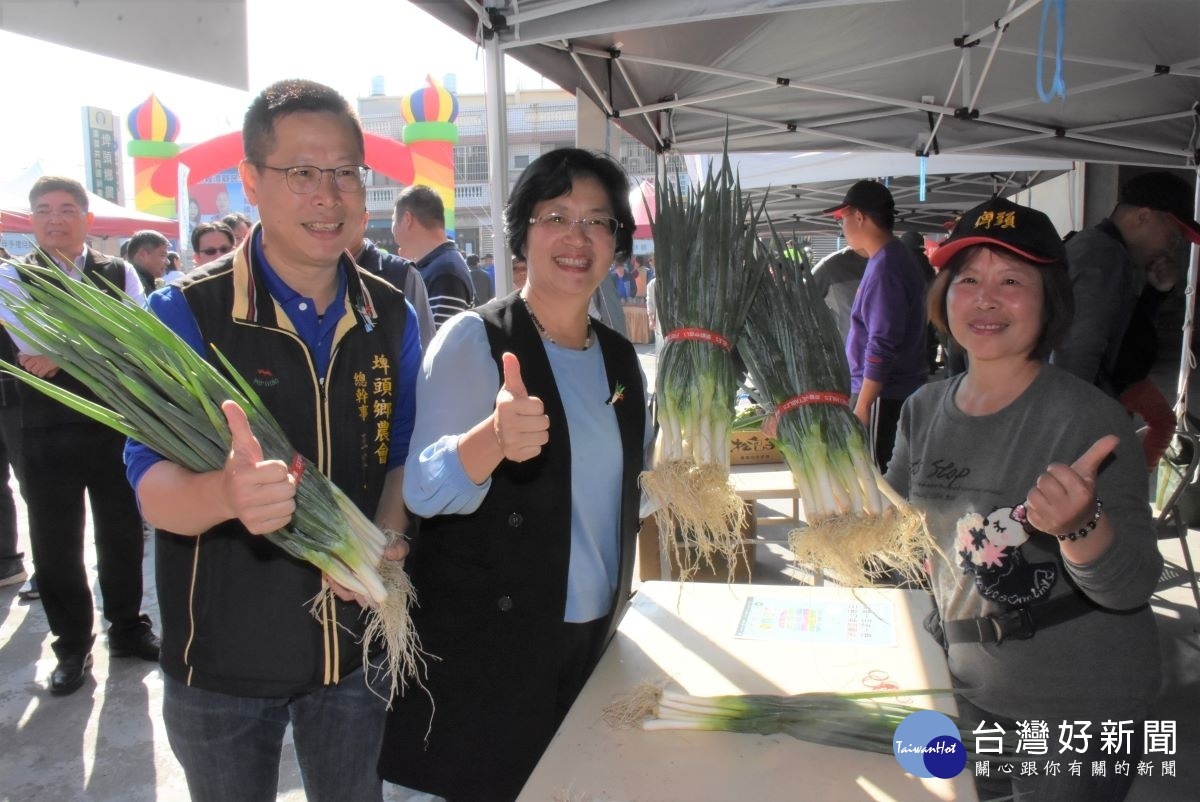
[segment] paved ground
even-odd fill
[[[0,589],[0,800],[130,802],[187,800],[183,775],[168,746],[161,720],[162,677],[156,665],[125,659],[110,661],[100,638],[96,647],[93,674],[82,690],[66,698],[51,697],[44,688],[54,665],[47,623],[39,603],[20,603],[14,587]],[[1168,681],[1160,705],[1159,717],[1177,719],[1179,728],[1178,777],[1139,780],[1130,799],[1134,802],[1195,801],[1200,780],[1200,621],[1189,590],[1175,586],[1162,593],[1156,601]],[[296,763],[288,745],[285,749],[278,799],[293,802],[303,800]],[[760,549],[757,581],[780,577],[785,561],[779,554]],[[158,622],[153,580],[153,539],[149,540],[145,557],[146,611]],[[426,802],[430,798],[389,789],[387,796],[391,801]],[[1170,562],[1181,564],[1179,544],[1164,542],[1163,551]],[[1200,532],[1193,530],[1189,540],[1192,552],[1200,558]],[[28,553],[28,538],[21,510],[22,544]],[[94,581],[95,554],[89,548],[89,570]]]

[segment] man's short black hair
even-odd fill
[[[151,249],[163,246],[170,246],[169,240],[159,232],[147,229],[136,232],[128,241],[126,254],[128,259],[133,260],[142,249]]]
[[[235,242],[235,238],[231,228],[222,221],[211,221],[201,223],[194,227],[191,232],[191,244],[193,252],[198,251],[201,237],[205,234],[215,231],[222,233],[228,238],[231,248]]]
[[[70,194],[79,206],[82,211],[86,213],[89,209],[89,202],[87,193],[82,184],[77,180],[61,176],[41,176],[34,183],[29,193],[28,198],[31,209],[37,205],[37,200],[44,195],[51,192],[60,191]]]
[[[475,268],[479,266],[480,260],[478,256],[474,254],[471,254],[466,257],[466,263],[469,268]]]
[[[621,225],[615,236],[615,258],[619,261],[627,257],[632,249],[633,232],[635,225],[628,198],[630,186],[628,178],[619,164],[607,155],[578,148],[562,148],[544,154],[529,164],[516,183],[505,210],[505,233],[511,253],[524,258],[529,221],[537,204],[563,195],[571,191],[574,179],[578,177],[591,177],[596,179],[604,188],[615,217]]]
[[[300,79],[288,79],[274,83],[265,89],[253,100],[246,113],[243,125],[243,145],[246,160],[256,165],[261,165],[273,149],[275,142],[275,121],[282,117],[296,112],[327,112],[343,117],[352,130],[356,140],[360,157],[365,152],[364,139],[360,122],[356,114],[347,101],[334,89],[312,81]]]
[[[222,217],[220,222],[229,228],[231,232],[240,224],[244,224],[248,227],[252,227],[253,223],[247,215],[241,212],[230,212]]]
[[[416,219],[419,224],[428,229],[445,229],[445,213],[443,201],[439,195],[430,187],[417,184],[403,190],[396,199],[394,207],[397,217],[407,211]]]

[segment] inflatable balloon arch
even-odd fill
[[[179,118],[153,94],[147,100],[130,112],[127,121],[131,136],[127,152],[133,158],[135,207],[141,211],[169,218],[178,218],[180,166],[187,167],[185,192],[190,196],[208,179],[237,166],[244,157],[241,131],[234,131],[185,148],[174,143],[180,131]],[[456,120],[459,108],[457,96],[428,76],[425,87],[401,99],[401,111],[405,124],[400,141],[364,132],[366,166],[404,185],[422,184],[436,190],[445,205],[448,237],[454,238],[455,221],[453,148],[458,139]],[[181,227],[181,235],[185,240],[189,233]],[[190,215],[183,222],[189,226],[193,222]]]

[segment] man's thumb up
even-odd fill
[[[246,413],[235,401],[227,400],[222,403],[221,408],[225,416],[231,432],[231,442],[230,451],[231,459],[252,464],[256,464],[264,459],[261,445],[252,432]]]
[[[504,381],[502,389],[506,390],[514,398],[523,398],[528,396],[528,392],[523,381],[519,362],[517,356],[510,352],[505,352],[502,356]]]

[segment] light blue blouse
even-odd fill
[[[564,621],[578,623],[594,620],[608,614],[618,578],[620,550],[619,520],[621,500],[622,461],[619,432],[602,355],[597,345],[581,351],[543,342],[567,418],[571,458],[571,544]],[[417,380],[417,414],[404,477],[404,498],[409,508],[422,518],[442,514],[467,514],[477,510],[490,488],[490,478],[477,485],[469,479],[457,455],[458,437],[492,413],[501,383],[482,319],[471,311],[448,320],[431,342]],[[550,438],[561,437],[565,433],[550,431]]]

